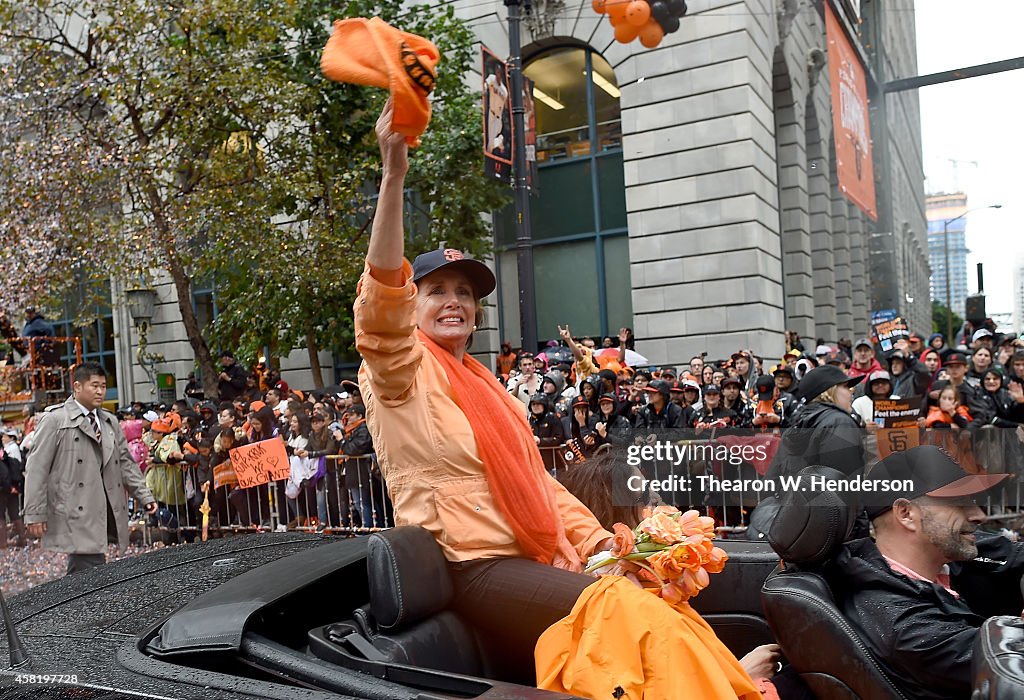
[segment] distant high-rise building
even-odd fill
[[[965,300],[968,294],[967,275],[966,217],[962,216],[967,212],[967,196],[963,193],[929,195],[926,199],[926,212],[928,223],[928,246],[931,271],[930,286],[931,299],[949,305],[956,314],[963,317],[965,310]],[[947,259],[949,270],[947,274]]]
[[[1024,254],[1019,254],[1015,262],[1014,270],[1013,291],[1014,306],[1013,319],[1014,331],[1019,334],[1024,333]]]

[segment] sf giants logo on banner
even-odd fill
[[[825,3],[826,23],[836,161],[840,189],[855,204],[873,219],[877,219],[868,105],[864,67],[848,39],[840,22],[830,4]]]

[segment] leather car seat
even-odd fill
[[[1024,621],[1018,616],[1001,616],[988,619],[983,625],[976,639],[972,661],[974,684],[971,700],[1006,700],[1024,697]]]
[[[768,577],[762,586],[761,597],[766,619],[786,658],[812,692],[819,698],[861,700],[907,699],[885,674],[839,608],[826,580],[819,572],[820,566],[832,556],[851,532],[859,508],[834,493],[793,490],[781,494],[778,511],[769,529],[768,540],[784,563],[784,568]],[[844,479],[845,475],[829,467],[811,466],[800,471],[803,484],[814,474],[831,479]]]
[[[454,590],[442,552],[431,534],[423,528],[404,526],[369,535],[368,542],[369,606],[356,610],[356,622],[365,636],[384,656],[382,660],[472,676],[487,676],[473,630],[454,612],[446,609],[453,599]]]

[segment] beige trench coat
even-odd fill
[[[127,442],[115,416],[106,410],[97,411],[101,427],[102,441],[97,440],[89,422],[72,397],[65,403],[47,410],[36,428],[33,446],[26,463],[24,521],[28,524],[46,521],[48,527],[42,544],[48,550],[84,554],[105,553],[107,546],[106,502],[109,501],[117,525],[118,545],[122,550],[128,546],[127,506],[126,489],[133,494],[139,507],[155,500],[145,484],[144,477],[129,450]]]

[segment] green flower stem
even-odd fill
[[[620,560],[627,560],[640,563],[663,549],[653,551],[644,551],[632,553],[623,557],[618,557],[610,556],[607,559],[587,567],[583,573],[589,573]]]

